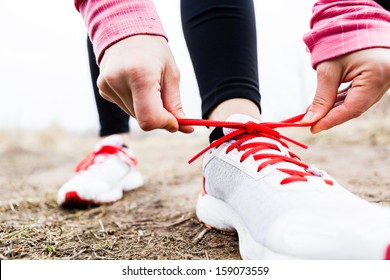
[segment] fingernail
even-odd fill
[[[308,123],[312,122],[314,115],[315,114],[311,111],[308,111],[305,115],[301,121],[303,123]]]

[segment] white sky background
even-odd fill
[[[28,0],[10,1],[0,0],[0,130],[35,130],[44,129],[52,125],[59,125],[72,132],[98,131],[98,118],[89,75],[86,46],[86,31],[83,21],[73,5],[73,0],[44,0],[34,1]],[[315,72],[311,68],[309,55],[302,40],[303,34],[309,30],[309,21],[314,0],[270,1],[255,0],[258,31],[259,65],[260,69],[260,84],[262,95],[263,120],[278,120],[302,113],[310,102],[315,90]],[[183,104],[187,117],[200,118],[200,102],[196,82],[181,30],[179,0],[154,0],[170,40],[170,44],[181,73],[181,91]]]

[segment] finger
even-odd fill
[[[336,107],[341,105],[344,101],[348,93],[350,88],[352,87],[352,83],[350,83],[347,87],[342,89],[338,91],[338,93],[336,97],[335,103],[333,107]]]
[[[99,93],[102,98],[110,102],[115,104],[116,103],[108,94],[104,92],[99,89]]]
[[[337,107],[343,104],[344,102],[344,100],[340,101],[339,101],[334,104],[333,108]]]
[[[344,92],[348,92],[348,91],[352,86],[352,82],[348,84],[348,86],[339,90],[339,94]]]
[[[141,71],[132,74],[129,84],[133,97],[133,102],[135,116],[141,128],[146,131],[157,129],[165,129],[171,132],[176,132],[179,128],[176,118],[164,108],[160,93],[160,83],[161,77],[160,73],[153,73]]]
[[[317,87],[314,99],[301,123],[308,123],[312,124],[318,121],[326,115],[331,109],[335,103],[341,78],[341,68],[336,64],[328,62],[325,62],[320,64],[317,68]]]
[[[345,100],[348,94],[348,92],[346,91],[342,92],[341,92],[337,95],[334,106],[332,107],[336,107],[342,104]]]
[[[114,95],[114,97],[118,97],[116,99],[112,99],[109,95],[99,90],[100,95],[105,99],[110,102],[114,103],[115,104],[119,107],[125,112],[131,116],[134,117],[134,114],[128,110],[127,106],[123,103],[119,97],[116,96],[118,95]]]
[[[185,116],[182,105],[180,95],[180,73],[176,67],[167,67],[162,80],[161,96],[164,107],[177,119],[181,119],[185,118]],[[184,133],[190,133],[194,131],[194,129],[192,126],[184,125],[180,125],[178,130]]]
[[[130,115],[134,117],[134,110],[131,92],[129,87],[127,87],[127,83],[122,81],[122,80],[115,77],[105,76],[101,73],[98,78],[97,82],[100,94],[104,98],[116,104],[123,110]]]
[[[99,76],[97,83],[98,85],[99,93],[104,99],[117,105],[125,112],[130,115],[134,117],[134,115],[127,107],[122,101],[114,90]]]
[[[360,116],[363,113],[370,108],[373,104],[377,102],[377,98],[370,100],[367,99],[367,92],[370,92],[372,89],[362,86],[354,87],[349,90],[349,92],[344,101],[339,104],[330,110],[328,114],[311,127],[311,133],[317,133],[321,131],[326,130]]]

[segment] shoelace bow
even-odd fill
[[[227,128],[233,129],[233,131],[213,142],[188,161],[191,163],[209,150],[220,145],[229,140],[236,140],[227,148],[226,153],[228,153],[235,149],[239,151],[245,151],[242,155],[240,161],[242,162],[252,154],[255,160],[264,160],[258,167],[257,171],[259,172],[268,165],[284,162],[288,162],[302,167],[305,171],[283,168],[277,168],[278,170],[291,175],[280,182],[282,185],[298,181],[307,181],[306,176],[313,176],[322,177],[322,174],[310,168],[307,164],[303,163],[297,155],[288,150],[288,156],[270,153],[256,153],[262,150],[275,150],[280,151],[279,147],[275,144],[264,142],[256,142],[244,143],[249,140],[258,137],[265,137],[276,141],[288,149],[288,145],[283,140],[290,142],[307,150],[308,146],[281,134],[275,128],[292,127],[306,127],[310,125],[299,122],[305,114],[301,114],[279,122],[269,122],[257,123],[250,121],[246,123],[219,121],[192,119],[178,119],[179,125],[203,126]],[[323,179],[329,185],[333,185],[332,180]]]
[[[82,170],[87,170],[90,166],[94,164],[95,162],[96,157],[100,155],[110,155],[119,154],[123,155],[124,162],[125,161],[129,166],[133,166],[137,165],[137,163],[136,159],[127,154],[123,149],[123,148],[115,146],[107,145],[103,145],[96,151],[91,152],[76,166],[75,171],[78,172]]]

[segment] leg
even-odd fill
[[[181,6],[183,30],[194,68],[198,83],[202,101],[202,112],[203,118],[225,120],[230,114],[242,112],[260,119],[260,100],[258,74],[256,32],[255,18],[252,0],[199,0],[195,1],[187,0],[181,0]]]
[[[99,67],[97,66],[92,44],[89,38],[87,43],[89,62],[93,89],[98,112],[100,124],[100,136],[108,136],[114,134],[122,134],[130,132],[129,125],[129,116],[121,109],[117,105],[106,100],[100,96],[96,81],[97,81],[99,74]]]
[[[210,126],[218,126],[210,136],[211,144],[195,157],[204,154],[203,175],[203,188],[196,207],[196,213],[200,221],[222,231],[236,231],[239,236],[241,257],[248,259],[390,259],[390,220],[388,212],[361,199],[345,190],[327,173],[305,163],[300,158],[290,151],[287,143],[289,139],[279,134],[274,128],[297,125],[298,118],[287,120],[282,123],[268,123],[256,124],[260,112],[257,73],[255,29],[252,1],[246,0],[182,0],[183,26],[185,35],[197,78],[202,99],[202,110],[204,118],[223,120],[230,114],[241,113],[227,118],[228,123],[214,122],[203,122]]]
[[[387,0],[375,0],[377,3],[387,10],[390,11],[390,2]]]
[[[137,162],[131,150],[126,142],[129,129],[129,116],[116,105],[102,98],[99,93],[96,82],[99,75],[99,69],[96,62],[91,42],[88,39],[88,47],[89,61],[92,81],[99,117],[101,127],[100,132],[100,136],[104,138],[96,144],[94,151],[78,164],[75,175],[61,187],[57,194],[57,201],[62,207],[69,208],[84,208],[91,204],[102,204],[114,202],[122,198],[123,192],[132,190],[143,185],[143,179],[137,167]]]

